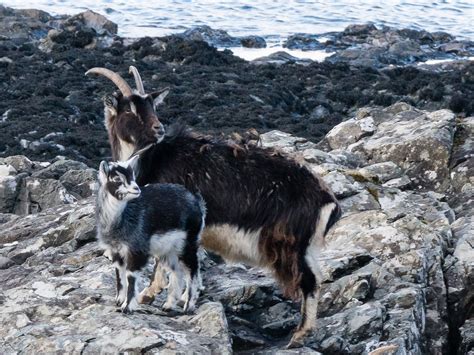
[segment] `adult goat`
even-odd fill
[[[85,74],[94,73],[102,75],[113,81],[120,91],[105,99],[105,118],[114,160],[126,160],[134,152],[152,143],[152,146],[140,153],[137,168],[137,182],[141,186],[151,183],[178,183],[193,191],[200,191],[207,205],[206,227],[202,235],[202,244],[206,249],[221,255],[224,259],[241,262],[270,269],[283,289],[284,294],[295,299],[301,297],[301,320],[289,343],[290,347],[300,345],[308,332],[315,327],[321,278],[318,271],[317,256],[325,235],[341,216],[341,210],[335,196],[322,180],[304,167],[274,151],[254,146],[243,148],[196,134],[179,125],[171,126],[164,135],[163,128],[155,113],[155,106],[164,100],[167,90],[146,94],[139,74],[135,67],[129,67],[136,81],[136,90],[132,90],[123,78],[106,68],[93,68]],[[162,271],[155,269],[154,281],[142,295],[141,301],[153,300],[154,293],[163,287],[164,279]]]

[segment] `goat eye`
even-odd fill
[[[121,182],[121,181],[120,177],[116,176],[112,179],[114,182]]]

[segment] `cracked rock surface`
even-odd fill
[[[349,120],[356,121],[362,116],[374,118],[370,133],[344,137],[345,121],[318,145],[287,133],[273,130],[260,136],[261,145],[276,149],[321,174],[338,196],[343,207],[343,217],[326,236],[326,247],[320,254],[323,283],[316,331],[308,337],[304,348],[284,350],[292,330],[297,323],[299,305],[284,298],[267,272],[242,265],[227,265],[214,255],[208,255],[203,262],[204,290],[194,314],[166,313],[161,310],[165,294],[132,315],[118,313],[114,304],[114,280],[111,263],[101,253],[95,240],[93,170],[74,161],[59,159],[51,164],[33,161],[23,156],[14,156],[0,160],[0,259],[0,325],[0,353],[37,351],[83,353],[114,352],[151,353],[199,353],[364,354],[383,346],[393,345],[391,354],[444,354],[449,352],[467,354],[474,349],[473,293],[474,245],[473,193],[472,168],[472,118],[457,119],[449,110],[425,111],[400,103],[385,109],[367,107]],[[15,206],[24,204],[25,186],[33,181],[60,187],[46,195],[38,210],[24,209],[19,217]],[[437,172],[436,179],[428,180],[422,172],[427,166]],[[143,274],[140,287],[144,285],[151,272],[151,263]],[[18,179],[18,188],[7,190],[14,179]],[[331,145],[330,136],[337,137],[337,145]],[[29,189],[30,203],[35,194]],[[410,160],[403,152],[410,149]],[[57,198],[71,195],[71,199]]]

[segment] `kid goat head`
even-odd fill
[[[156,114],[156,107],[162,102],[169,92],[169,88],[167,88],[147,94],[145,93],[142,80],[137,70],[134,66],[130,66],[129,72],[133,74],[135,80],[136,88],[132,90],[126,81],[118,74],[106,68],[93,68],[87,71],[85,75],[96,74],[104,76],[110,80],[118,87],[119,91],[104,98],[105,110],[105,123],[109,136],[112,147],[112,156],[114,160],[123,161],[127,160],[133,153],[136,147],[140,148],[152,143],[160,142],[163,139],[165,131],[163,126]]]
[[[139,197],[141,192],[140,189],[135,181],[134,173],[132,167],[134,163],[139,157],[135,156],[125,163],[117,163],[109,164],[105,161],[102,161],[99,168],[99,181],[102,188],[114,198],[117,200],[126,202]]]

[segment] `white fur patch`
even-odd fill
[[[311,239],[308,247],[306,253],[305,258],[312,271],[314,272],[319,284],[321,282],[322,274],[320,269],[318,260],[320,252],[323,246],[324,238],[324,233],[329,220],[330,216],[336,205],[335,203],[329,203],[321,208],[318,220],[317,219],[315,232]]]
[[[133,144],[128,143],[120,139],[119,140],[119,145],[120,149],[119,156],[119,161],[127,161],[135,151],[135,145]]]
[[[246,232],[235,226],[224,224],[222,225],[215,225],[205,228],[202,234],[201,240],[205,249],[215,252],[228,261],[237,262],[241,262],[257,266],[262,266],[262,257],[258,246],[260,235],[260,229],[253,232]]]
[[[163,256],[174,255],[179,255],[183,249],[185,241],[187,234],[185,231],[178,230],[174,230],[161,234],[156,234],[151,237],[150,245],[151,253],[155,256],[159,258]]]

